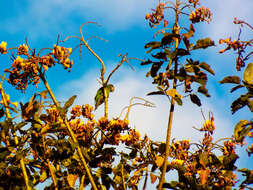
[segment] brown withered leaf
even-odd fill
[[[157,179],[157,176],[152,173],[150,173],[151,183],[152,184],[154,184]]]
[[[205,185],[207,182],[208,177],[210,173],[210,172],[209,168],[204,169],[206,170],[200,170],[200,180],[202,185]]]

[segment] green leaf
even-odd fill
[[[147,65],[152,63],[153,62],[149,59],[146,61],[141,62],[140,66],[141,65]]]
[[[159,70],[163,62],[154,62],[152,66],[150,71],[151,75],[151,77],[155,77],[157,74],[157,73]]]
[[[173,38],[180,38],[180,35],[178,34],[169,33],[165,33],[163,39],[162,37],[161,44],[164,45],[170,45],[170,44],[173,40]]]
[[[179,48],[174,51],[176,51],[176,55],[181,56],[190,55],[190,52],[187,50],[180,48]]]
[[[201,39],[197,40],[196,45],[193,46],[193,50],[200,49],[200,48],[205,49],[208,47],[213,46],[215,46],[214,40],[213,42],[210,38],[203,38],[205,39]]]
[[[225,168],[225,169],[229,170],[233,170],[235,168],[234,164],[239,157],[237,154],[230,154],[226,156],[224,156],[223,161],[223,165]]]
[[[248,133],[252,128],[253,127],[249,125],[250,123],[249,121],[245,120],[239,120],[241,121],[237,123],[234,129],[234,135],[236,142],[238,142],[242,143],[244,139],[247,135]]]
[[[234,87],[230,90],[231,93],[235,91],[240,88],[245,87],[242,85],[238,85]]]
[[[164,95],[164,93],[160,91],[153,91],[155,92],[151,92],[147,94],[147,96],[152,95]]]
[[[247,105],[251,112],[253,112],[253,100],[249,98],[247,100],[248,104]]]
[[[211,69],[210,65],[206,64],[208,63],[202,62],[198,65],[201,67],[201,68],[207,71],[213,75],[215,75],[214,71]]]
[[[70,97],[67,102],[65,102],[63,109],[67,110],[68,108],[72,106],[77,96],[75,94],[74,96]]]
[[[183,103],[181,98],[177,95],[176,94],[174,98],[175,100],[179,106],[182,106]]]
[[[156,49],[161,47],[161,43],[159,42],[153,41],[155,42],[150,42],[145,45],[144,48],[150,48],[150,50],[146,51],[146,53],[150,53],[153,49]]]
[[[198,92],[203,94],[207,97],[210,97],[210,93],[209,95],[207,88],[206,90],[205,86],[201,86],[198,88]]]
[[[244,83],[245,82],[248,84],[253,85],[253,63],[249,63],[244,71],[243,76]]]
[[[223,79],[224,80],[219,81],[219,83],[224,84],[225,83],[240,84],[241,79],[239,78],[241,77],[235,76],[228,76]]]
[[[197,95],[193,94],[190,94],[190,98],[193,103],[199,106],[201,106],[201,102]]]
[[[248,99],[252,96],[249,94],[246,94],[242,95],[231,104],[231,108],[232,114],[233,114],[240,109],[247,105],[248,105]]]

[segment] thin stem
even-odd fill
[[[80,30],[81,40],[87,48],[98,60],[101,64],[102,65],[101,72],[101,79],[104,91],[104,115],[107,119],[108,117],[108,97],[106,92],[106,88],[105,88],[107,84],[106,83],[104,75],[105,77],[105,65],[101,58],[93,51],[85,40],[82,32],[82,27],[87,23],[85,23],[81,25]]]
[[[148,165],[146,168],[145,180],[144,181],[143,190],[145,190],[147,185],[148,173]]]
[[[126,188],[124,176],[124,165],[122,162],[121,167],[122,182],[123,190],[126,190]]]
[[[84,175],[81,177],[79,190],[83,190],[84,188],[84,183],[85,175]]]
[[[29,185],[29,180],[26,169],[24,161],[24,158],[22,157],[21,156],[20,163],[23,174],[26,186],[26,188],[27,190],[31,190],[31,187]],[[7,118],[10,119],[11,117],[8,107],[7,100],[6,102],[6,97],[4,91],[2,87],[2,84],[0,84],[0,87],[1,95],[5,109]],[[13,133],[15,144],[17,147],[19,143],[18,141],[18,138],[16,134],[16,132]]]
[[[170,108],[168,124],[166,141],[166,145],[164,161],[162,171],[160,178],[159,184],[158,186],[158,190],[162,190],[162,186],[165,180],[165,176],[167,168],[167,162],[169,154],[170,139],[171,137],[172,123],[174,112],[175,103],[175,99],[176,98],[172,97]],[[180,28],[178,24],[179,14],[179,10],[180,0],[176,0],[176,14],[175,23],[173,29],[177,35],[179,32]],[[177,69],[178,65],[177,58],[175,58],[174,63],[174,71],[175,75],[176,75],[178,68]],[[173,89],[176,89],[177,87],[177,80],[178,79],[174,78],[173,83]],[[176,37],[175,44],[175,49],[179,48],[178,47],[179,42],[177,38]],[[171,62],[172,63],[170,60],[169,66],[171,66]]]
[[[73,131],[72,130],[66,118],[62,118],[64,123],[67,128],[71,138],[76,145],[77,143],[77,151],[80,159],[87,173],[92,186],[94,190],[97,190],[97,188],[91,173],[87,164],[82,153],[81,149]],[[51,97],[51,98],[56,106],[57,107],[58,107],[59,109],[60,105],[56,99],[50,87],[43,74],[41,73],[40,72],[40,77],[42,80],[49,93]],[[60,117],[62,117],[61,115]]]
[[[55,190],[58,190],[57,184],[57,180],[55,174],[54,168],[53,168],[52,164],[51,164],[49,159],[46,159],[50,174],[52,178]],[[45,137],[45,135],[42,136],[43,144],[44,151],[46,151],[47,146],[46,148]]]
[[[54,169],[49,160],[50,159],[47,159],[47,163],[48,165],[49,171],[51,175],[55,189],[56,190],[58,190],[57,185],[57,178],[56,180]]]

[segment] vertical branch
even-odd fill
[[[143,190],[146,190],[147,183],[148,177],[148,165],[146,168],[145,180],[144,181]]]
[[[124,176],[124,165],[122,162],[121,167],[122,182],[123,190],[126,190],[126,188]]]
[[[26,189],[29,190],[31,190],[31,187],[29,185],[29,180],[26,169],[24,161],[24,159],[22,156],[20,160],[21,169],[23,173],[24,179],[26,185]],[[0,83],[0,87],[1,95],[5,109],[7,118],[10,119],[11,117],[8,107],[8,106],[5,95],[4,91],[2,87],[2,83]],[[18,138],[16,134],[16,132],[13,133],[14,137],[15,145],[18,146]]]
[[[78,155],[85,169],[85,170],[88,175],[89,179],[94,190],[97,190],[97,187],[93,178],[90,170],[84,157],[78,142],[73,131],[72,130],[66,118],[61,118],[66,126],[71,138],[76,145],[77,143],[77,149]],[[40,72],[40,77],[42,80],[51,97],[51,98],[56,106],[57,106],[59,109],[60,105],[56,99],[50,87],[43,74],[43,73]],[[62,117],[61,115],[60,117]]]
[[[162,186],[165,180],[165,176],[167,167],[167,162],[169,154],[169,150],[171,134],[173,117],[174,113],[175,102],[175,98],[173,96],[172,98],[170,108],[168,124],[167,130],[166,145],[165,154],[162,171],[160,178],[159,184],[158,186],[158,190],[162,190]],[[180,30],[178,23],[179,15],[179,10],[180,0],[176,0],[176,12],[175,23],[173,29],[176,34],[179,34],[179,30]],[[177,66],[178,68],[177,56],[174,61],[174,72],[176,76],[176,74],[178,69]],[[173,89],[176,89],[177,85],[177,80],[178,79],[174,78],[173,83]],[[177,38],[176,37],[175,44],[175,49],[179,48],[178,47],[179,42]]]

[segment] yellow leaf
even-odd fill
[[[78,177],[78,175],[70,174],[67,176],[67,180],[70,187],[74,188],[76,181]]]
[[[163,165],[164,159],[162,156],[156,156],[156,158],[155,162],[158,167],[161,167]]]
[[[177,91],[176,89],[172,88],[173,89],[169,89],[166,93],[167,95],[172,97],[175,98],[173,97],[178,96],[181,100],[183,98]]]

